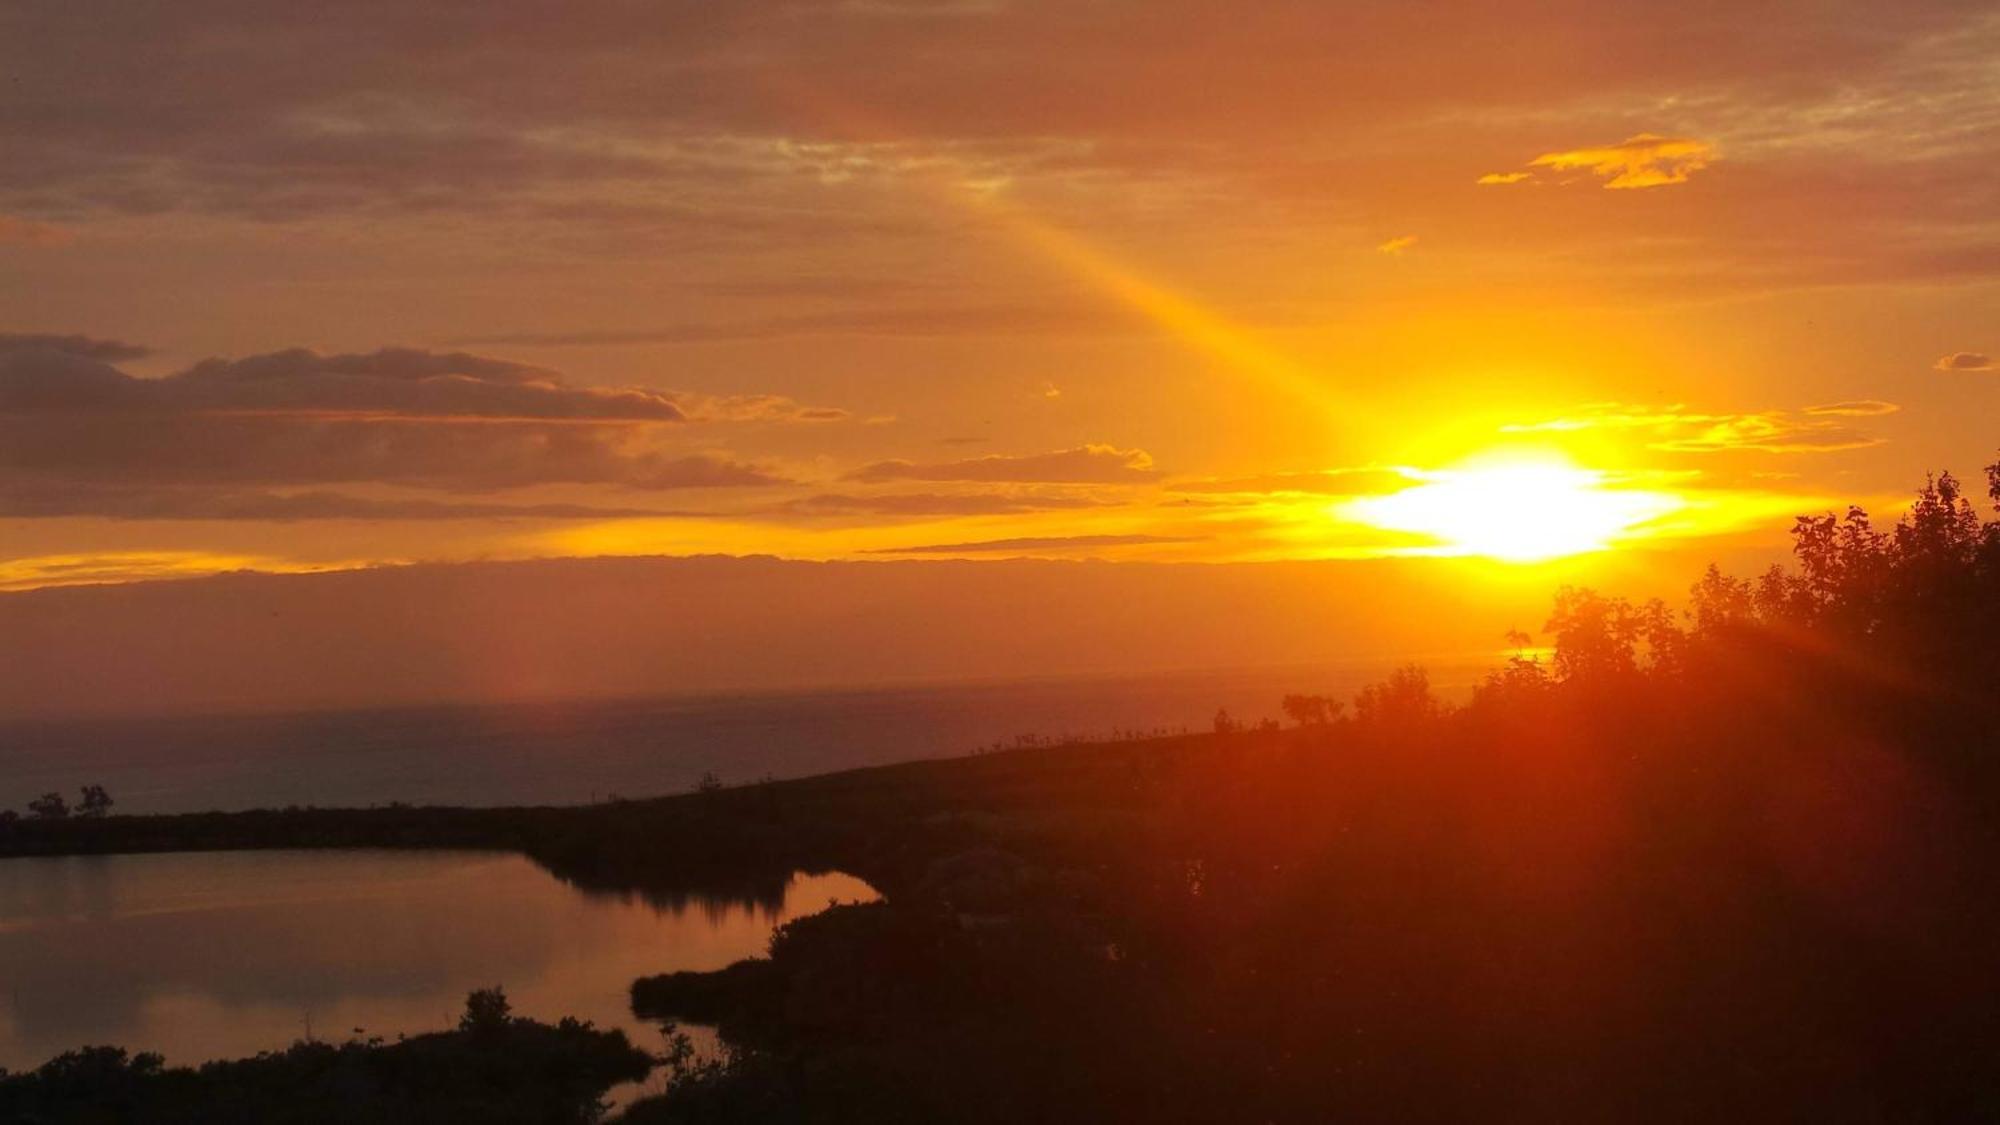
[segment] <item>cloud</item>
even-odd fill
[[[238,571],[297,572],[335,568],[306,566],[274,556],[184,551],[112,551],[0,559],[0,591],[24,590],[68,586],[94,585],[202,577]]]
[[[1014,538],[957,543],[874,549],[865,554],[949,554],[972,553],[1014,553],[1083,550],[1111,547],[1193,542],[1199,540],[1195,537],[1169,536],[1141,534],[1094,535]]]
[[[274,486],[367,482],[467,491],[556,483],[607,484],[647,490],[759,486],[786,482],[767,469],[715,453],[677,453],[666,447],[661,431],[681,429],[688,415],[668,392],[571,386],[547,369],[476,355],[401,349],[331,356],[298,349],[232,360],[209,360],[161,379],[131,377],[101,357],[132,355],[130,346],[86,338],[11,336],[0,342],[0,469],[22,483]],[[761,411],[780,400],[757,399]]]
[[[738,422],[743,423],[770,422],[826,422],[850,420],[852,413],[841,408],[804,405],[787,396],[770,394],[710,395],[688,392],[673,392],[666,396],[692,421]]]
[[[566,5],[562,20],[522,0],[498,0],[442,36],[431,19],[365,0],[336,0],[341,20],[310,26],[228,0],[190,0],[159,12],[124,11],[121,21],[66,10],[0,23],[0,66],[36,94],[35,112],[7,120],[9,163],[20,201],[52,208],[287,214],[479,206],[591,185],[711,184],[726,156],[718,138],[785,138],[800,162],[813,146],[847,134],[975,143],[1126,138],[1128,148],[1170,140],[1241,145],[1380,121],[1392,129],[1453,106],[1543,107],[1727,90],[1770,100],[1814,83],[1857,82],[1896,62],[1912,40],[1975,22],[1976,8],[1940,2],[1784,4],[1757,28],[1726,9],[1625,4],[1563,13],[1561,35],[1507,3],[1457,11],[1451,27],[1389,0],[1340,6],[1287,2],[1248,12],[1227,4],[1162,0],[1135,35],[1130,12],[1040,0],[985,5],[793,0],[645,8],[596,0]],[[838,91],[850,114],[818,114],[800,91]],[[163,55],[203,59],[202,66],[146,66]],[[936,11],[979,10],[980,18],[939,20]],[[1018,90],[1022,73],[1035,74],[1033,97]],[[68,65],[87,48],[96,67]]]
[[[673,454],[650,446],[644,437],[611,427],[532,423],[481,425],[198,415],[153,416],[52,414],[39,417],[0,414],[0,470],[36,479],[104,483],[146,480],[164,484],[231,486],[379,483],[471,493],[555,483],[612,485],[641,490],[748,487],[789,483],[767,468],[715,454]]]
[[[880,482],[896,480],[1045,483],[1150,483],[1160,476],[1150,455],[1141,449],[1120,449],[1111,445],[1094,444],[1046,453],[1020,456],[997,455],[939,463],[915,463],[904,460],[881,461],[849,472],[844,479],[866,482]]]
[[[1866,448],[1882,444],[1885,439],[1856,430],[1845,423],[1830,418],[1879,415],[1888,404],[1872,402],[1831,405],[1850,409],[1810,408],[1797,414],[1777,410],[1752,413],[1695,413],[1680,405],[1657,408],[1611,403],[1592,404],[1578,414],[1533,422],[1508,424],[1500,428],[1508,433],[1567,432],[1602,429],[1651,431],[1648,447],[1660,451],[1703,453],[1735,451],[1778,453],[1824,453]]]
[[[1296,493],[1330,495],[1361,495],[1389,491],[1410,485],[1411,477],[1399,470],[1389,468],[1364,467],[1314,471],[1270,473],[1251,477],[1198,479],[1177,481],[1168,486],[1170,491],[1192,493],[1233,494],[1269,494]]]
[[[995,15],[1003,9],[1005,0],[834,0],[818,9],[819,14],[855,17],[871,17],[961,18]]]
[[[648,509],[559,503],[520,504],[442,501],[418,498],[376,499],[323,491],[285,493],[181,486],[41,484],[0,484],[0,519],[95,518],[131,521],[244,521],[506,519],[556,520],[646,518],[689,514]]]
[[[1561,172],[1582,170],[1603,180],[1606,189],[1635,189],[1684,183],[1716,158],[1714,147],[1707,142],[1641,133],[1616,144],[1545,153],[1528,162],[1528,168]],[[1481,175],[1477,183],[1489,185],[1509,185],[1536,179],[1534,170]]]
[[[1974,352],[1955,352],[1942,357],[1934,364],[1935,370],[1951,372],[1988,372],[2000,369],[2000,365],[1990,355]]]
[[[161,380],[126,379],[116,396],[137,408],[328,416],[385,415],[524,420],[680,422],[687,416],[670,394],[639,388],[572,387],[548,369],[461,352],[442,353],[409,348],[387,348],[370,353],[324,355],[302,348],[236,359],[211,359]],[[6,375],[0,372],[0,409],[8,405]]]
[[[1418,240],[1417,236],[1411,235],[1392,237],[1378,245],[1377,250],[1382,253],[1394,256],[1399,256],[1417,244]]]
[[[51,224],[32,221],[0,213],[0,245],[10,244],[47,247],[66,245],[72,238],[71,233],[65,229]]]
[[[591,332],[513,333],[465,338],[454,342],[466,346],[576,347],[695,344],[756,341],[807,336],[899,337],[1093,335],[1137,332],[1144,324],[1136,315],[1106,303],[1094,302],[1075,305],[994,305],[870,307],[723,322],[707,322]]]
[[[1715,422],[1696,433],[1655,443],[1657,449],[1682,452],[1713,452],[1739,450],[1773,453],[1825,453],[1867,448],[1883,444],[1885,439],[1833,423],[1797,422],[1773,415],[1747,415]]]
[[[971,492],[967,493],[928,493],[871,495],[819,494],[790,501],[773,509],[788,514],[808,516],[853,515],[927,516],[992,515],[1054,510],[1068,510],[1110,506],[1115,502],[1092,497],[1010,493]]]
[[[1558,170],[1585,169],[1607,181],[1603,186],[1608,189],[1632,189],[1685,183],[1692,174],[1707,167],[1715,155],[1713,145],[1692,139],[1663,137],[1651,134],[1639,134],[1615,145],[1543,154],[1530,162],[1531,167],[1545,167]]]
[[[1853,400],[1805,407],[1803,413],[1814,416],[1865,417],[1886,415],[1900,411],[1901,407],[1897,404],[1879,400]]]
[[[117,20],[72,4],[0,19],[0,70],[35,95],[0,117],[0,211],[32,223],[90,229],[93,245],[143,254],[135,279],[173,278],[173,257],[146,253],[164,231],[187,238],[190,214],[219,219],[213,233],[343,259],[372,244],[466,259],[604,268],[608,259],[675,260],[671,290],[743,275],[744,262],[784,262],[833,299],[855,298],[824,282],[834,261],[869,276],[924,261],[912,280],[940,301],[1009,303],[983,264],[954,267],[980,219],[913,203],[912,183],[1006,179],[1049,220],[1122,244],[1126,236],[1254,246],[1352,239],[1352,216],[1390,214],[1461,252],[1493,255],[1500,273],[1559,261],[1578,285],[1635,275],[1674,290],[1813,285],[1884,275],[1969,278],[1994,276],[1986,62],[2000,36],[1977,4],[1783,0],[1754,28],[1726,5],[1565,6],[1559,36],[1515,3],[1463,8],[1442,28],[1422,5],[1369,0],[1339,6],[1288,0],[1249,12],[1207,0],[1162,0],[1135,36],[1127,5],[1008,0],[976,19],[919,18],[892,1],[863,25],[826,0],[656,6],[577,0],[560,20],[525,0],[495,0],[441,35],[434,19],[371,0],[331,0],[337,17],[308,25],[230,0],[186,0],[153,9],[121,3]],[[1519,209],[1498,222],[1428,187],[1496,167],[1485,183],[1591,175],[1585,169],[1509,169],[1519,159],[1601,152],[1616,170],[1597,182],[1638,186],[1687,174],[1686,154],[1636,153],[1634,141],[1557,153],[1540,136],[1619,138],[1654,120],[1662,142],[1699,130],[1737,160],[1727,192],[1702,193],[1702,211],[1652,217],[1647,254],[1633,254],[1629,216],[1560,210],[1545,191],[1474,203]],[[500,342],[579,346],[824,334],[1007,333],[1006,316],[928,317],[930,324],[868,326],[839,311],[784,309],[802,319],[671,313],[598,331],[560,302]],[[1108,315],[1069,331],[1131,331]],[[1195,279],[1224,292],[1235,278]]]
[[[75,335],[0,333],[0,357],[13,353],[47,352],[111,362],[141,358],[153,353],[151,349],[118,341]]]

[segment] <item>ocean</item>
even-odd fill
[[[1209,729],[1218,708],[1248,722],[1277,715],[1283,694],[1308,691],[1344,697],[1388,669],[1372,666],[1274,668],[1145,676],[1032,680],[857,690],[740,694],[145,719],[0,720],[0,807],[18,807],[48,790],[74,796],[87,783],[108,788],[122,814],[285,806],[573,804],[685,792],[709,775],[728,785],[910,760],[965,755],[1029,737],[1057,741]],[[1440,694],[1462,694],[1482,664],[1428,664]]]

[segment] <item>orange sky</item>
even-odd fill
[[[1667,552],[1681,560],[1780,550],[1790,515],[1855,500],[1889,506],[1931,467],[1975,472],[1999,445],[2000,17],[1984,4],[1215,3],[946,0],[414,5],[338,0],[298,13],[208,0],[165,6],[107,1],[0,11],[0,152],[0,589],[213,573],[609,554],[768,554],[805,560],[1044,557],[1192,563],[1492,554],[1526,560],[1575,551]],[[1548,512],[1559,525],[1521,543],[1505,530]]]

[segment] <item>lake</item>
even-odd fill
[[[420,804],[568,804],[685,792],[707,773],[731,784],[972,752],[1025,735],[1099,737],[1134,731],[1206,730],[1220,707],[1242,720],[1277,715],[1282,695],[1296,691],[1347,695],[1387,670],[1373,664],[1157,675],[1140,678],[1073,678],[885,689],[202,717],[76,721],[0,720],[0,807],[18,808],[44,791],[60,791],[73,800],[80,785],[107,786],[122,813],[195,811],[292,805],[361,806],[401,801]],[[1433,685],[1448,694],[1464,692],[1485,661],[1432,662]]]
[[[778,903],[694,899],[678,905],[579,891],[519,855],[474,852],[274,851],[0,860],[0,1067],[23,1071],[80,1044],[106,1044],[163,1053],[171,1065],[245,1056],[307,1036],[328,1040],[440,1030],[454,1026],[469,990],[502,985],[517,1014],[552,1021],[567,1014],[623,1030],[643,1049],[661,1047],[658,1029],[631,1016],[627,989],[638,976],[680,969],[708,970],[763,953],[774,926],[839,902],[877,898],[866,883],[842,874],[795,875]]]

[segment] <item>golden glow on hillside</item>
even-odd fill
[[[1601,471],[1579,467],[1555,455],[1486,457],[1422,475],[1425,482],[1388,495],[1358,498],[1340,506],[1338,515],[1383,529],[1431,536],[1440,546],[1422,553],[1477,555],[1513,562],[1531,562],[1601,550],[1618,541],[1643,534],[1645,524],[1683,508],[1681,498],[1664,492],[1618,487]]]

